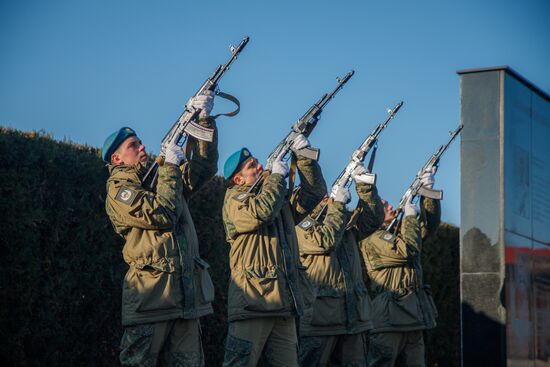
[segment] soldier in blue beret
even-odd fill
[[[224,177],[227,181],[232,177],[235,172],[240,171],[239,168],[243,162],[249,159],[256,160],[251,154],[249,150],[245,146],[239,150],[233,153],[226,161],[224,165]],[[262,168],[261,164],[258,165]]]
[[[190,161],[184,160],[184,150],[176,144],[167,147],[165,154],[165,163],[158,168],[157,184],[153,191],[146,190],[140,182],[147,169],[148,160],[144,146],[134,130],[126,127],[117,130],[106,139],[103,147],[102,158],[108,165],[110,176],[107,182],[106,210],[116,232],[124,238],[123,257],[129,267],[124,280],[122,295],[122,322],[124,329],[121,345],[120,361],[123,366],[204,366],[203,350],[201,346],[199,318],[213,312],[211,304],[214,298],[214,290],[208,270],[209,266],[199,255],[199,244],[187,203],[188,199],[203,186],[217,172],[217,132],[215,122],[209,115],[213,105],[213,93],[209,93],[192,98],[187,104],[201,109],[201,119],[197,122],[207,128],[214,129],[214,142],[196,141],[193,147]]]
[[[229,254],[231,273],[228,290],[228,314],[229,328],[225,346],[224,366],[256,366],[262,357],[268,365],[285,366],[298,366],[296,317],[304,315],[314,296],[299,260],[298,245],[294,226],[322,199],[327,189],[317,184],[320,171],[318,163],[305,157],[298,157],[297,166],[300,177],[300,188],[292,192],[289,200],[286,180],[289,170],[287,163],[279,159],[273,162],[270,174],[265,180],[258,191],[249,192],[250,187],[263,172],[263,167],[247,148],[243,148],[230,155],[224,166],[224,176],[229,185],[225,195],[222,213],[226,238],[231,247]],[[293,149],[298,150],[309,145],[308,139],[301,135],[295,140]]]
[[[106,163],[120,164],[126,161],[129,164],[133,164],[139,161],[146,162],[147,158],[145,152],[145,148],[137,136],[134,130],[128,127],[122,127],[107,137],[104,143],[102,151],[102,158]],[[136,154],[131,159],[129,156],[131,149],[129,148],[135,148]],[[123,149],[118,149],[122,143],[125,143]],[[120,152],[124,152],[124,156],[121,156]],[[131,139],[126,142],[127,139],[134,137]]]

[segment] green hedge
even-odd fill
[[[114,365],[117,358],[117,346],[120,336],[120,298],[122,276],[125,266],[121,258],[122,241],[115,236],[110,223],[104,213],[104,196],[107,173],[95,148],[56,142],[44,134],[36,133],[28,134],[2,129],[0,136],[0,196],[0,211],[3,217],[1,231],[3,265],[0,269],[0,299],[2,303],[0,331],[3,341],[0,345],[3,364],[28,366],[37,365]]]
[[[0,229],[3,265],[0,270],[0,357],[4,365],[33,366],[118,366],[118,347],[122,331],[120,320],[121,282],[126,269],[121,253],[123,242],[114,232],[104,210],[105,184],[108,173],[100,158],[98,149],[54,140],[45,133],[25,133],[0,127],[0,186],[2,222]],[[225,189],[221,177],[216,177],[189,203],[201,244],[201,256],[209,262],[216,290],[215,313],[201,319],[203,327],[203,342],[207,365],[220,366],[223,359],[223,341],[227,330],[226,309],[226,294],[229,275],[228,250],[221,222],[221,208]],[[439,327],[426,335],[429,365],[458,365],[458,228],[443,224],[432,241],[424,247],[425,277],[433,286],[440,313]]]

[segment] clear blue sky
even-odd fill
[[[379,176],[379,191],[391,201],[397,202],[421,165],[459,123],[459,81],[456,70],[507,64],[546,92],[550,92],[550,2],[545,0],[379,1],[161,1],[22,1],[1,0],[0,8],[0,124],[23,130],[44,130],[59,138],[101,147],[105,137],[120,126],[128,125],[136,129],[149,150],[158,153],[160,140],[180,113],[184,104],[219,63],[225,62],[229,55],[227,46],[247,35],[252,39],[243,54],[220,84],[222,90],[235,95],[242,101],[242,112],[235,118],[220,118],[220,173],[227,155],[244,145],[263,160],[296,119],[323,94],[335,87],[335,78],[353,68],[357,73],[326,110],[310,141],[322,150],[321,161],[327,182],[331,183],[347,162],[352,151],[374,127],[386,117],[386,109],[404,99],[405,105],[381,138],[375,169]],[[443,219],[459,225],[459,144],[457,140],[442,162],[435,186],[444,189]],[[232,105],[219,102],[216,107],[218,112],[230,109]]]

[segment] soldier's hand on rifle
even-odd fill
[[[371,174],[368,169],[364,167],[363,163],[359,162],[356,167],[352,174],[352,178],[358,183],[370,184],[371,185],[375,184],[375,180],[376,176],[375,174]]]
[[[403,209],[405,218],[406,217],[409,216],[416,216],[417,214],[417,209],[416,204],[413,204],[412,201],[412,196],[410,196],[405,204]]]
[[[184,155],[183,148],[178,145],[174,142],[171,143],[171,144],[167,146],[165,154],[165,162],[171,163],[177,165],[179,165],[182,160],[184,159]]]
[[[284,177],[286,178],[288,176],[289,172],[289,167],[287,163],[283,160],[284,154],[280,155],[279,155],[272,165],[271,173],[276,173],[280,174]]]
[[[292,144],[291,149],[294,151],[296,151],[310,146],[310,142],[309,141],[303,134],[298,134],[300,135],[297,135]]]
[[[209,116],[214,106],[214,98],[215,94],[211,91],[207,91],[203,93],[205,94],[198,95],[191,98],[187,103],[187,107],[193,107],[196,109],[202,109],[198,117],[205,118]]]
[[[345,204],[349,202],[351,198],[351,196],[348,189],[345,187],[338,185],[334,185],[331,192],[330,197],[332,197],[334,200]]]
[[[424,171],[421,175],[420,179],[422,186],[427,188],[432,190],[435,180],[434,176],[437,170],[437,166],[434,166],[430,169],[428,169]]]

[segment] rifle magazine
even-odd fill
[[[190,122],[185,126],[184,130],[187,134],[195,138],[208,142],[212,142],[214,138],[214,130],[212,129],[201,126],[194,122]]]
[[[443,196],[443,192],[442,190],[438,190],[430,189],[423,187],[422,187],[418,190],[418,194],[425,197],[437,200],[442,200]]]
[[[298,156],[308,158],[313,160],[318,161],[320,154],[320,150],[317,148],[310,147],[307,147],[293,152]]]

